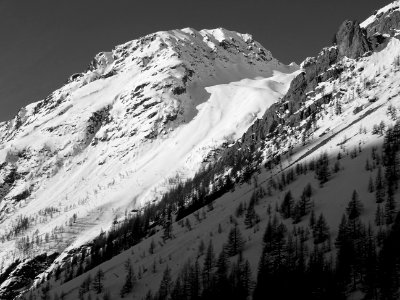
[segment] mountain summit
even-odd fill
[[[221,29],[199,31],[187,29],[158,32],[118,46],[111,51],[98,53],[84,72],[72,75],[64,86],[52,93],[45,99],[22,108],[14,119],[0,124],[0,236],[7,236],[7,241],[1,246],[0,257],[9,261],[12,257],[23,257],[42,253],[40,247],[33,249],[29,254],[11,250],[20,236],[12,233],[23,217],[29,224],[23,235],[46,236],[73,220],[77,227],[56,244],[55,250],[62,251],[70,245],[77,246],[95,236],[117,216],[122,217],[127,210],[139,209],[151,201],[157,201],[162,193],[186,178],[192,177],[215,152],[236,141],[257,118],[261,118],[266,109],[284,95],[298,68],[295,64],[285,66],[273,58],[271,54],[249,35]]]

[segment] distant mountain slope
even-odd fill
[[[72,75],[64,86],[50,94],[46,99],[22,108],[14,119],[0,124],[0,235],[4,241],[0,249],[0,258],[6,262],[4,267],[15,259],[36,256],[46,250],[61,252],[72,244],[78,246],[96,236],[101,230],[109,227],[115,216],[123,216],[126,211],[143,207],[146,203],[157,200],[161,194],[180,181],[193,176],[213,153],[238,139],[256,119],[262,116],[266,109],[285,94],[298,69],[296,65],[285,66],[272,57],[270,53],[250,36],[222,29],[197,31],[187,28],[152,34],[118,46],[110,52],[100,52],[93,60],[86,71]],[[16,247],[27,235],[33,240],[50,237],[51,243],[41,246],[37,242],[29,251]],[[74,222],[74,230],[65,229]]]

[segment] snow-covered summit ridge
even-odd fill
[[[364,28],[372,24],[380,16],[386,13],[396,11],[400,11],[400,1],[398,0],[395,1],[385,6],[378,10],[372,15],[365,20],[365,21],[360,24],[360,26]]]
[[[270,53],[250,36],[222,29],[196,31],[187,29],[158,32],[118,46],[109,52],[102,52],[95,56],[85,72],[72,75],[64,86],[52,93],[45,99],[22,108],[14,119],[0,124],[0,235],[9,235],[18,223],[19,216],[29,217],[29,227],[23,235],[43,235],[52,231],[58,231],[76,215],[78,221],[75,230],[60,234],[64,238],[49,250],[63,251],[68,244],[78,245],[94,236],[111,224],[115,215],[120,216],[128,209],[137,208],[152,200],[156,201],[161,193],[180,180],[193,175],[211,152],[239,138],[256,119],[261,117],[268,107],[283,97],[298,69],[296,65],[285,66],[272,57]],[[0,250],[0,258],[15,254],[22,255],[14,244],[21,235],[12,235]],[[41,249],[34,249],[29,255],[41,254]],[[46,214],[52,210],[51,217]]]

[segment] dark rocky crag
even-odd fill
[[[400,27],[400,15],[397,11],[388,17],[388,13],[366,28],[362,28],[358,21],[344,21],[335,35],[334,44],[330,47],[325,48],[315,57],[308,57],[301,65],[303,70],[292,82],[287,94],[283,97],[281,101],[269,107],[262,118],[257,120],[234,146],[227,149],[222,155],[222,157],[232,156],[237,151],[241,149],[262,149],[264,140],[282,133],[286,126],[294,127],[299,125],[301,121],[318,111],[320,105],[324,103],[328,103],[333,100],[332,94],[323,96],[307,108],[302,108],[307,100],[309,95],[314,93],[315,89],[319,83],[338,78],[343,70],[341,62],[344,57],[352,59],[357,59],[362,56],[367,55],[377,48],[388,39],[382,35],[394,32],[392,26]],[[379,30],[383,30],[382,34]]]

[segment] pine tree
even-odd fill
[[[377,207],[375,215],[375,222],[376,226],[381,226],[385,224],[385,220],[383,211],[381,207],[381,204],[378,204]]]
[[[98,294],[102,293],[103,289],[103,286],[104,272],[99,268],[97,272],[95,274],[93,282],[93,288],[96,292]]]
[[[254,208],[254,204],[251,203],[247,209],[245,217],[245,221],[244,222],[247,228],[250,228],[254,226],[258,217],[256,213]]]
[[[154,254],[155,244],[154,239],[152,239],[150,243],[149,249],[149,253],[152,254]]]
[[[370,171],[371,170],[371,166],[368,158],[366,159],[366,163],[365,167],[366,171]]]
[[[292,216],[292,215],[294,207],[294,200],[292,196],[290,189],[285,195],[281,205],[280,207],[280,211],[284,219],[289,218]]]
[[[391,185],[389,185],[388,190],[387,200],[385,206],[385,221],[386,225],[389,225],[393,223],[395,218],[396,205],[394,199],[393,191],[391,187]]]
[[[254,292],[253,299],[257,300],[260,299],[265,299],[265,295],[268,295],[271,299],[286,298],[279,295],[278,290],[282,293],[281,289],[280,291],[281,283],[285,279],[281,277],[284,273],[286,263],[285,250],[287,245],[285,238],[287,230],[284,224],[278,222],[276,216],[273,221],[269,220],[268,224],[263,237],[263,248],[258,267],[257,284]]]
[[[186,218],[185,223],[185,225],[188,231],[191,231],[192,229],[191,223],[189,219],[190,218]]]
[[[199,244],[198,251],[198,256],[200,256],[204,254],[205,246],[204,242],[202,239]]]
[[[237,224],[235,222],[233,227],[230,231],[228,237],[228,241],[226,247],[227,253],[229,256],[233,256],[239,254],[243,249],[245,242],[239,229]]]
[[[364,274],[362,283],[363,283],[362,289],[365,294],[365,299],[378,299],[378,274],[377,270],[378,268],[378,264],[377,251],[376,253],[377,246],[375,242],[375,237],[372,230],[370,226],[369,227],[367,233],[365,249],[364,254],[365,255],[364,262],[364,268],[363,272]]]
[[[103,295],[102,300],[111,300],[111,296],[109,291],[107,290],[106,290]]]
[[[172,225],[170,221],[167,221],[165,225],[164,226],[163,238],[164,242],[168,239],[171,239],[172,237]]]
[[[190,295],[191,299],[198,299],[200,294],[200,287],[201,289],[200,282],[200,276],[201,272],[198,260],[196,258],[194,265],[190,265],[189,272],[189,285]]]
[[[202,276],[203,278],[203,283],[204,289],[206,289],[210,288],[212,280],[212,271],[214,267],[215,263],[215,256],[213,246],[211,238],[209,242],[204,260]]]
[[[229,278],[230,282],[230,287],[231,285],[233,299],[244,300],[248,299],[250,292],[252,284],[251,275],[251,270],[250,265],[248,261],[244,261],[242,257],[239,255],[237,262],[232,266]]]
[[[227,257],[226,252],[222,250],[218,258],[216,263],[215,282],[215,288],[214,295],[217,300],[219,296],[223,298],[226,297],[227,293],[229,289],[228,274],[229,266]]]
[[[373,193],[375,190],[373,181],[372,177],[369,178],[368,187],[368,191],[369,193]]]
[[[244,203],[240,202],[235,212],[235,216],[238,218],[239,218],[243,215],[244,207],[243,209],[243,204]]]
[[[322,213],[321,213],[314,227],[313,233],[314,239],[314,244],[319,244],[325,242],[329,237],[329,228],[325,219]]]
[[[385,193],[384,188],[384,184],[382,176],[382,168],[383,167],[379,166],[378,171],[375,182],[375,194],[376,202],[378,203],[382,203],[384,200]]]
[[[128,258],[126,261],[124,266],[125,268],[126,273],[125,282],[120,292],[121,297],[124,297],[124,295],[128,294],[132,291],[136,278],[132,267],[131,260]]]
[[[316,211],[312,210],[310,215],[310,219],[309,224],[310,228],[313,229],[316,223],[316,219],[315,212]]]
[[[157,263],[155,258],[154,258],[152,266],[152,272],[154,275],[157,271]]]
[[[320,184],[321,185],[322,185],[328,181],[330,176],[329,167],[329,160],[327,152],[325,152],[321,154],[317,162],[316,167],[316,171],[317,179],[319,180]]]
[[[347,207],[346,210],[349,220],[353,220],[357,218],[361,215],[363,208],[363,206],[359,199],[358,194],[356,191],[357,190],[354,190],[352,196],[351,201],[349,202]]]
[[[158,299],[160,300],[164,300],[168,299],[168,295],[170,294],[171,285],[172,281],[171,275],[171,271],[168,265],[167,265],[164,271],[162,280],[161,281],[158,293]]]
[[[174,285],[171,291],[171,299],[178,300],[184,300],[187,298],[185,294],[184,295],[184,290],[181,282],[181,278],[178,277],[176,280]]]
[[[299,201],[297,203],[294,210],[295,211],[294,215],[295,219],[295,223],[296,223],[300,222],[302,217],[306,216],[311,208],[311,204],[312,188],[310,183],[308,183],[305,188],[304,188]]]
[[[353,248],[351,238],[348,231],[348,222],[345,214],[343,214],[339,228],[337,237],[335,243],[337,250],[337,258],[336,260],[337,264],[336,268],[338,276],[338,280],[341,286],[345,287],[349,283],[350,279],[351,266],[353,257]]]

